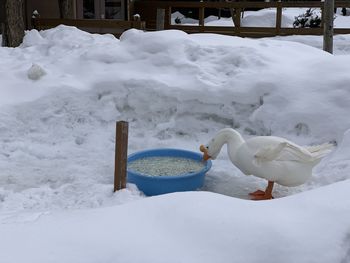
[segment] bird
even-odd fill
[[[253,200],[267,200],[275,198],[272,195],[274,183],[288,187],[302,185],[312,176],[312,169],[328,154],[334,149],[335,143],[325,143],[320,145],[308,146],[300,146],[282,137],[270,136],[258,136],[245,140],[239,132],[231,128],[223,128],[205,145],[200,145],[200,151],[203,152],[203,161],[210,159],[215,160],[220,152],[223,145],[227,144],[228,156],[232,163],[246,175],[253,175],[267,180],[268,184],[265,190],[258,190],[249,194]]]

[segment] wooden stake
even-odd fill
[[[120,121],[116,123],[116,131],[115,154],[115,162],[114,185],[114,192],[121,189],[126,187],[127,167],[127,159],[128,137],[128,122],[124,121]]]
[[[325,0],[324,5],[324,13],[322,14],[322,18],[324,25],[324,31],[323,46],[323,50],[330,53],[333,53],[333,35],[334,31],[333,27],[334,7],[334,0]]]

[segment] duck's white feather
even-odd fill
[[[254,156],[258,162],[268,161],[272,161],[276,159],[280,156],[281,153],[287,145],[287,143],[286,142],[282,142],[272,147],[272,146],[263,147],[256,152]]]
[[[322,158],[326,155],[330,153],[335,147],[335,144],[333,143],[323,143],[325,144],[310,146],[305,146],[304,148],[308,150],[315,158]]]

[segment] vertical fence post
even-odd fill
[[[333,53],[333,26],[334,6],[334,0],[325,0],[324,5],[324,13],[322,13],[322,18],[324,26],[323,49],[325,51],[331,53]]]
[[[114,184],[114,192],[121,189],[126,187],[127,159],[128,137],[128,122],[124,121],[120,121],[116,123],[116,130],[115,153],[115,161]]]
[[[165,28],[169,28],[170,25],[172,25],[172,21],[171,17],[172,11],[172,7],[170,6],[168,6],[168,10],[166,11],[168,11],[167,15],[168,13],[167,25],[166,23]]]
[[[0,32],[2,36],[2,43],[1,41],[0,46],[7,46],[6,39],[5,24],[6,23],[0,23]]]
[[[280,33],[282,18],[282,5],[280,0],[277,2],[276,19],[276,35],[279,35]]]
[[[241,23],[241,16],[242,8],[235,8],[234,11],[234,26],[235,32],[238,36],[239,34],[241,30],[240,31]]]
[[[134,0],[127,0],[127,20],[130,21],[133,19],[134,11]]]
[[[200,27],[204,27],[205,11],[204,7],[200,7],[199,10],[199,25]]]
[[[161,9],[157,8],[156,26],[156,28],[157,31],[161,30],[164,30],[165,18],[165,9]]]

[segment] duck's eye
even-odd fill
[[[209,146],[205,146],[206,149],[209,149]]]

